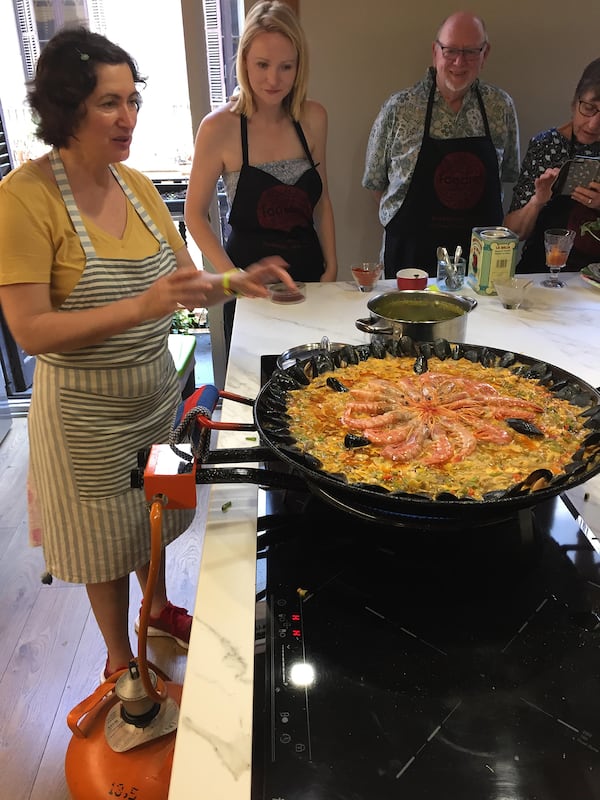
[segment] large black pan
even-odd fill
[[[283,370],[276,370],[260,391],[254,406],[255,423],[264,445],[290,466],[292,472],[302,477],[311,490],[333,504],[364,517],[386,521],[402,520],[417,517],[424,526],[460,520],[478,524],[512,516],[518,511],[541,503],[585,481],[600,471],[600,392],[575,376],[561,369],[527,356],[475,345],[450,343],[445,340],[437,340],[433,343],[417,343],[403,335],[398,341],[383,345],[374,342],[369,345],[348,346],[334,355],[327,354]],[[359,360],[384,357],[387,353],[414,357],[419,369],[427,368],[427,362],[437,358],[469,359],[487,366],[497,365],[510,369],[517,369],[529,379],[543,382],[556,396],[564,398],[580,408],[590,432],[583,447],[574,456],[563,472],[550,478],[542,489],[530,490],[538,475],[538,470],[526,480],[501,492],[490,493],[482,500],[460,498],[447,494],[431,497],[398,492],[392,493],[380,486],[364,484],[349,484],[339,476],[323,471],[317,459],[302,452],[288,430],[285,411],[287,393],[302,390],[313,378],[329,369],[339,370],[338,376],[342,382],[344,367]]]

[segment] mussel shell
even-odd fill
[[[350,390],[343,383],[333,376],[329,376],[326,380],[327,386],[336,392],[342,393],[343,392],[347,392]]]
[[[278,412],[267,413],[266,418],[262,424],[262,428],[266,433],[270,433],[270,431],[275,430],[287,429],[289,424],[290,419],[289,415]]]
[[[269,383],[268,389],[265,395],[276,400],[282,400],[283,402],[287,402],[287,389],[278,385],[271,383]]]
[[[513,365],[516,361],[516,355],[512,352],[508,351],[503,353],[500,357],[497,365],[503,368],[507,368]]]
[[[582,448],[587,449],[594,447],[600,443],[600,431],[593,431],[592,433],[586,436],[582,443]]]
[[[264,409],[268,414],[283,413],[286,411],[287,405],[285,399],[275,396],[266,396],[261,405],[261,409]]]
[[[351,345],[346,345],[339,350],[339,359],[340,363],[339,366],[344,367],[350,365],[355,365],[359,363],[359,357],[355,347]]]
[[[313,377],[335,369],[336,368],[335,359],[332,353],[318,352],[311,360],[313,365],[314,373]]]
[[[439,338],[433,341],[433,346],[434,352],[438,359],[442,361],[450,357],[452,353],[452,350],[450,344],[447,339]]]
[[[387,352],[386,346],[380,341],[374,340],[369,346],[371,351],[371,355],[375,358],[380,359],[385,359]]]
[[[429,342],[420,342],[418,346],[419,355],[423,357],[428,360],[434,356],[434,350],[433,343]]]
[[[507,496],[507,492],[506,488],[501,490],[494,490],[487,492],[482,495],[484,500],[489,502],[490,501],[495,501],[503,499]]]
[[[489,367],[493,366],[496,362],[496,354],[492,351],[486,347],[483,347],[479,355],[479,362],[485,367]]]
[[[521,418],[506,418],[505,421],[507,425],[517,432],[532,438],[545,436],[544,432],[539,429],[536,425],[529,421]]]
[[[525,377],[529,379],[540,379],[546,375],[549,368],[547,363],[539,361],[533,364],[529,365],[521,374]]]
[[[418,355],[415,341],[410,337],[406,335],[402,335],[398,341],[399,354],[406,356],[416,356]]]
[[[297,382],[301,386],[307,386],[310,384],[311,380],[307,375],[300,363],[296,363],[286,368],[287,375]]]
[[[293,368],[291,367],[284,371],[280,370],[274,371],[271,377],[271,384],[282,389],[292,390],[296,390],[306,385],[306,376],[302,370],[299,371],[302,373],[302,381],[297,380],[294,375],[287,371]]]
[[[532,490],[535,485],[542,482],[544,486],[538,486],[537,489],[546,487],[553,477],[552,471],[546,468],[538,468],[531,473],[524,480],[522,484]]]
[[[591,406],[583,411],[578,415],[581,417],[592,417],[600,416],[600,404],[596,404]]]
[[[365,437],[356,434],[348,433],[344,439],[344,446],[349,449],[362,447],[370,444],[370,440]]]
[[[550,391],[557,394],[570,385],[570,381],[564,378],[556,381],[554,383],[550,388]]]
[[[363,344],[355,346],[355,351],[358,357],[359,361],[367,361],[372,354],[372,350],[370,344]]]
[[[479,363],[479,351],[472,349],[466,349],[464,352],[463,357],[469,361],[473,363]]]
[[[460,498],[452,492],[446,491],[442,491],[436,495],[434,499],[437,501],[458,501]]]
[[[452,360],[459,360],[464,357],[465,349],[462,344],[458,343],[453,346],[451,356]]]
[[[413,367],[413,371],[417,374],[425,374],[428,370],[428,362],[427,358],[423,355],[419,355],[416,359]]]

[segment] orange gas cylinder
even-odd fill
[[[155,715],[143,727],[132,723],[115,685],[122,676],[129,678],[129,669],[116,674],[70,712],[66,721],[74,734],[68,746],[65,763],[66,780],[73,800],[106,800],[112,798],[123,800],[167,800],[171,773],[178,715],[182,690],[180,685],[165,681],[161,686],[166,699],[156,707],[150,702],[150,713]]]

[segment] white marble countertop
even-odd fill
[[[175,752],[169,800],[185,800],[200,796],[216,800],[250,800],[256,551],[257,487],[218,485],[211,489],[209,514],[200,573]],[[526,309],[505,310],[496,296],[479,296],[467,287],[461,293],[477,298],[478,306],[469,314],[465,341],[527,354],[562,368],[595,386],[600,386],[600,291],[585,284],[576,272],[563,275],[568,285],[562,290],[539,287],[543,275],[534,275]],[[307,284],[307,301],[294,305],[276,305],[267,300],[238,300],[225,389],[253,399],[260,386],[260,354],[278,353],[297,345],[320,341],[323,335],[336,342],[363,343],[371,338],[356,328],[355,319],[368,316],[367,301],[374,294],[360,294],[351,283],[340,282],[333,284]],[[569,496],[588,528],[600,536],[600,475],[570,491]],[[252,408],[227,401],[223,402],[222,420],[252,421]],[[219,435],[218,447],[248,447],[247,432],[224,432]],[[376,291],[395,290],[395,281],[380,281]],[[232,501],[227,513],[220,509],[225,501]]]

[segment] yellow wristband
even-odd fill
[[[237,268],[226,272],[222,274],[222,285],[225,296],[238,296],[238,293],[230,287],[230,277],[238,272],[242,272],[243,270]]]

